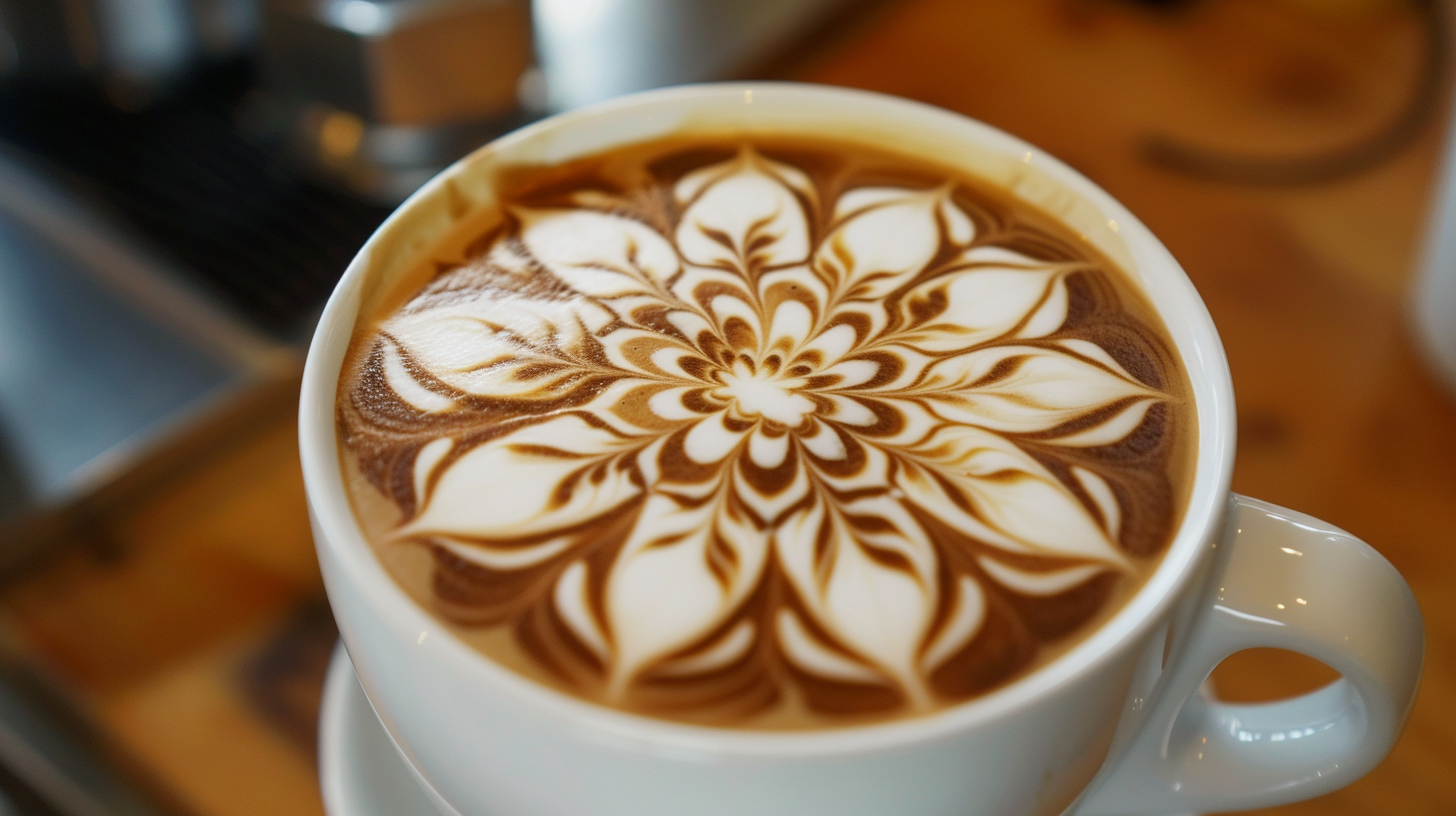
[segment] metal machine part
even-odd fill
[[[623,0],[535,0],[533,7],[536,47],[551,110],[565,110],[630,92],[677,84],[732,78],[755,62],[772,57],[841,5],[845,0]]]
[[[653,87],[735,77],[752,64],[775,55],[845,0],[331,0],[267,0],[263,17],[261,61],[264,94],[253,118],[288,146],[295,161],[315,176],[332,179],[370,200],[396,204],[446,165],[493,137],[538,116]]]
[[[314,176],[336,180],[366,199],[392,203],[400,201],[440,169],[473,148],[530,118],[519,105],[518,88],[531,63],[530,14],[526,0],[268,0],[264,7],[260,59],[263,94],[250,118],[275,140],[284,143],[296,163]]]

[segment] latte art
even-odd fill
[[[776,712],[799,709],[827,723],[925,712],[981,694],[1020,674],[1135,587],[1169,539],[1181,495],[1168,474],[1188,430],[1178,369],[1112,269],[1074,239],[945,173],[934,179],[835,152],[742,145],[678,146],[617,179],[586,171],[508,195],[500,220],[467,254],[357,340],[354,373],[341,387],[339,425],[352,465],[398,516],[373,536],[388,565],[394,552],[429,553],[428,582],[400,580],[460,633],[494,633],[486,652],[528,674],[605,705],[691,721],[774,727]]]

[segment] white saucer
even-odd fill
[[[328,816],[441,816],[452,811],[435,806],[377,717],[359,682],[347,653],[341,644],[336,647],[325,682],[319,729],[319,773],[325,808]]]
[[[325,683],[320,719],[320,774],[325,810],[331,816],[459,816],[446,803],[432,803],[432,791],[428,794],[378,719],[360,684],[345,649],[340,644],[335,650]]]

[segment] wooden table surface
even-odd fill
[[[1427,619],[1427,654],[1421,691],[1404,735],[1388,760],[1360,782],[1321,799],[1262,812],[1285,816],[1456,815],[1456,400],[1437,386],[1413,352],[1402,314],[1443,138],[1445,112],[1438,109],[1410,145],[1370,170],[1337,181],[1286,188],[1201,181],[1152,165],[1139,146],[1154,132],[1224,150],[1283,155],[1313,154],[1355,141],[1395,117],[1420,67],[1421,32],[1406,4],[1392,0],[1206,0],[1180,12],[1154,12],[1117,0],[907,0],[859,3],[802,49],[763,69],[766,75],[866,88],[926,101],[994,124],[1063,158],[1119,198],[1166,242],[1204,296],[1227,347],[1240,409],[1235,490],[1320,516],[1370,541],[1409,579]],[[0,637],[98,726],[117,757],[178,810],[204,816],[320,814],[312,737],[323,666],[334,636],[312,553],[290,408],[286,405],[239,430],[232,444],[141,498],[107,510],[74,547],[8,583],[0,594]],[[1279,652],[1237,655],[1215,673],[1220,695],[1233,700],[1270,699],[1310,688],[1330,677],[1323,666]]]

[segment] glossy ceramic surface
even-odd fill
[[[362,688],[347,653],[341,646],[335,650],[326,682],[320,720],[320,778],[328,816],[439,816],[441,805],[432,802],[377,717]]]
[[[361,687],[347,654],[341,645],[335,651],[325,684],[322,709],[320,713],[319,774],[326,811],[332,816],[438,816],[439,812],[418,784],[416,778],[379,721]]]
[[[1089,816],[1239,809],[1306,798],[1355,779],[1387,753],[1409,704],[1420,662],[1420,619],[1404,583],[1373,550],[1308,518],[1229,496],[1234,414],[1227,364],[1208,313],[1174,259],[1132,214],[1081,175],[1023,142],[974,121],[926,106],[862,92],[794,85],[738,85],[672,89],[625,98],[542,122],[488,146],[427,185],[382,226],[348,271],[326,310],[310,352],[301,405],[301,451],[316,541],[334,613],[368,696],[410,765],[461,813],[521,816],[770,814],[1051,816],[1084,798]],[[1184,524],[1155,575],[1110,622],[1059,659],[1004,689],[937,715],[884,725],[797,734],[767,734],[677,725],[599,708],[534,685],[484,660],[411,602],[383,571],[357,529],[340,481],[333,406],[338,370],[355,320],[414,260],[414,253],[490,204],[492,174],[501,164],[555,162],[656,135],[728,127],[856,136],[944,156],[1063,218],[1136,277],[1164,316],[1195,388],[1201,457]],[[1275,645],[1316,655],[1345,673],[1350,683],[1253,713],[1200,705],[1195,692],[1223,655],[1250,645]],[[1263,608],[1283,601],[1284,578],[1377,589],[1343,603],[1338,615],[1283,621]],[[1338,558],[1310,559],[1291,573],[1266,568],[1270,544],[1311,551],[1316,539],[1331,539]],[[1379,652],[1342,649],[1351,622],[1365,624]],[[1243,514],[1281,520],[1259,535],[1238,533]],[[1239,730],[1230,718],[1264,714],[1260,728]],[[1238,628],[1255,617],[1276,621],[1248,632]],[[1217,750],[1186,752],[1206,738]]]

